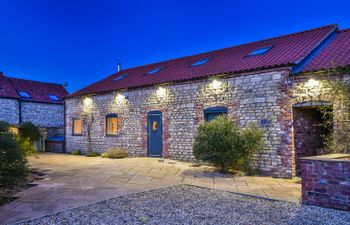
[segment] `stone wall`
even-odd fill
[[[93,101],[83,101],[84,97],[66,99],[66,145],[68,153],[77,149],[87,151],[86,125],[83,129],[83,136],[72,136],[72,118],[81,117],[85,110],[89,110],[94,119],[92,131],[92,144],[95,151],[101,152],[105,151],[107,147],[118,146],[127,150],[131,156],[147,156],[147,112],[154,110],[161,110],[163,115],[163,157],[187,161],[193,161],[192,147],[198,125],[204,121],[204,110],[211,107],[224,106],[228,108],[228,114],[237,121],[238,126],[243,127],[252,122],[266,127],[265,144],[264,150],[256,157],[258,161],[256,165],[262,174],[280,177],[291,177],[293,172],[292,119],[292,105],[289,76],[288,70],[229,77],[216,78],[219,82],[214,83],[212,79],[199,80],[168,85],[159,89],[152,87],[129,90],[127,100],[116,93],[109,93],[87,97]],[[117,113],[119,118],[119,131],[116,137],[105,136],[105,115],[110,113]]]
[[[18,111],[19,105],[18,100],[6,98],[0,98],[0,119],[1,121],[5,121],[11,124],[12,125],[18,125],[19,121],[19,115]]]
[[[302,202],[306,204],[316,205],[320,206],[346,210],[350,210],[350,155],[330,155],[326,156],[321,156],[305,158],[301,160],[302,196]]]
[[[22,102],[22,122],[29,121],[40,127],[63,127],[64,125],[64,108],[63,104],[48,104],[44,103],[28,102]]]

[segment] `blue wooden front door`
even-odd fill
[[[148,113],[147,133],[148,137],[148,156],[159,157],[163,156],[162,155],[162,113],[159,111],[152,111]]]

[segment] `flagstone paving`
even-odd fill
[[[80,206],[127,194],[150,190],[158,188],[180,184],[190,184],[204,187],[224,190],[268,198],[294,202],[300,202],[301,186],[296,180],[282,179],[277,179],[269,177],[231,176],[215,172],[213,168],[204,166],[196,167],[191,164],[169,160],[160,160],[156,158],[107,159],[99,157],[89,157],[47,153],[30,158],[29,162],[32,168],[35,168],[46,173],[45,178],[37,182],[38,185],[16,195],[19,199],[0,208],[0,224],[11,223],[48,214],[66,209]]]

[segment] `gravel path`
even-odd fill
[[[310,224],[350,224],[350,212],[341,211],[297,204],[279,201],[273,201],[236,194],[229,192],[203,188],[186,185],[179,185],[120,197],[70,210],[28,221],[21,224],[89,224],[203,224],[301,224],[305,225]]]

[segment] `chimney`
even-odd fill
[[[121,63],[118,63],[117,66],[117,72],[120,72],[121,68]]]

